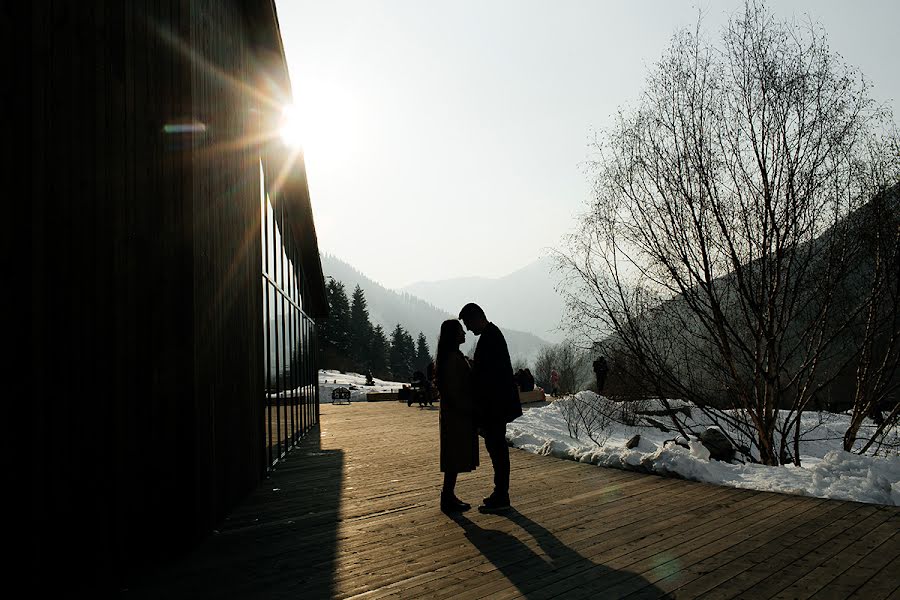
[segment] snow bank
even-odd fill
[[[531,409],[507,427],[507,439],[516,447],[535,453],[569,459],[601,466],[640,471],[733,487],[889,505],[900,505],[900,456],[878,457],[856,455],[841,450],[841,438],[849,417],[827,413],[812,413],[803,419],[803,428],[810,433],[801,445],[801,467],[787,466],[775,467],[753,464],[731,464],[709,459],[709,451],[697,441],[690,441],[687,448],[671,442],[676,435],[648,427],[630,427],[613,423],[607,441],[598,447],[581,432],[580,439],[570,437],[566,423],[556,403]],[[641,436],[639,445],[631,450],[624,446],[636,433]]]

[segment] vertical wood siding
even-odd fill
[[[254,72],[253,57],[241,13],[228,3],[211,1],[194,2],[191,26],[192,49],[200,56],[192,77],[193,115],[207,126],[207,133],[194,150],[192,166],[194,231],[193,246],[195,272],[193,276],[195,356],[194,400],[198,417],[197,458],[198,515],[210,529],[236,501],[258,483],[260,458],[263,443],[259,428],[250,425],[262,422],[262,321],[259,186],[259,147],[241,141],[257,138],[258,111],[262,108],[241,84],[252,86],[259,75]]]
[[[129,579],[131,568],[184,551],[189,542],[209,532],[264,475],[262,325],[258,147],[233,143],[256,133],[259,105],[233,81],[254,82],[260,78],[241,3],[209,0],[95,0],[83,2],[34,2],[29,12],[32,110],[29,123],[37,141],[31,153],[31,315],[29,430],[32,435],[29,550],[33,566],[73,589],[104,586]],[[203,122],[206,133],[166,133],[166,125]]]

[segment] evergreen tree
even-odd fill
[[[318,317],[315,320],[319,349],[320,353],[324,353],[325,350],[333,346],[333,337],[332,322],[330,317]],[[330,308],[330,297],[328,284],[326,282],[326,301]]]
[[[349,355],[354,369],[361,373],[366,372],[371,366],[371,358],[370,353],[373,330],[370,322],[366,299],[363,291],[358,284],[353,293],[350,305],[348,327]]]
[[[419,332],[417,340],[415,364],[415,368],[422,371],[423,373],[427,373],[427,366],[433,361],[433,357],[431,356],[425,335],[421,332]]]
[[[331,308],[331,279],[326,284],[325,288],[326,294],[326,301],[329,307],[329,317],[319,317],[315,319],[318,340],[319,362],[320,367],[325,368],[330,365],[328,358],[334,354],[334,327],[332,318],[333,312]]]
[[[342,355],[347,356],[349,353],[350,344],[349,339],[349,328],[350,308],[349,303],[343,283],[335,280],[331,308],[333,311],[334,333],[335,347]]]
[[[349,335],[348,329],[350,312],[349,303],[342,283],[329,277],[326,287],[326,296],[329,307],[329,314],[327,318],[317,320],[318,330],[318,341],[321,353],[321,367],[326,368],[346,369],[348,365]]]
[[[390,343],[382,327],[378,325],[375,326],[371,337],[370,350],[371,369],[374,376],[383,379],[388,379],[391,377],[390,368]]]
[[[411,378],[415,349],[414,343],[411,337],[403,328],[400,324],[397,324],[391,336],[390,359],[390,364],[392,376],[395,381],[407,381]]]
[[[411,335],[404,328],[403,335],[403,344],[402,355],[408,371],[410,374],[416,370],[416,348],[415,341]]]

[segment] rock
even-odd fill
[[[639,434],[635,434],[626,444],[626,449],[632,449],[638,446],[640,443],[641,436]]]
[[[675,437],[673,441],[675,444],[684,448],[690,449],[690,439],[680,435]]]
[[[709,450],[711,459],[727,462],[731,462],[735,457],[735,449],[726,436],[717,428],[713,427],[708,427],[700,436],[700,442]]]

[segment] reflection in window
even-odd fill
[[[286,208],[278,202],[279,197],[266,188],[264,162],[260,161],[260,200],[263,297],[265,393],[264,418],[269,467],[275,464],[317,421],[317,376],[314,352],[315,326],[310,317],[303,312],[303,297],[307,291],[299,257],[299,247],[292,238]]]

